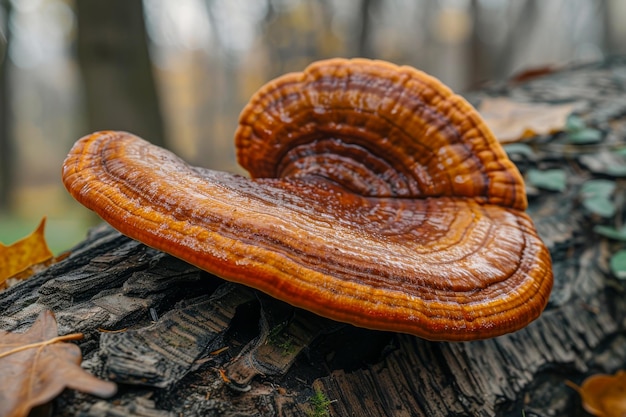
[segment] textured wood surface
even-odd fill
[[[572,145],[561,135],[541,137],[531,143],[532,154],[511,153],[521,170],[560,168],[567,172],[567,188],[560,193],[530,188],[530,214],[553,256],[555,285],[547,310],[536,322],[516,333],[484,341],[456,343],[430,342],[411,336],[365,330],[319,318],[241,286],[226,283],[176,259],[125,238],[106,226],[97,227],[65,260],[0,294],[0,329],[25,330],[43,308],[53,309],[58,317],[60,334],[83,331],[87,336],[80,344],[85,356],[84,367],[96,374],[120,382],[120,393],[107,402],[68,390],[52,404],[52,416],[182,416],[203,415],[238,416],[308,416],[312,408],[309,399],[317,388],[332,402],[329,407],[331,416],[445,416],[456,415],[501,416],[584,416],[577,393],[565,385],[566,379],[577,383],[595,372],[612,372],[626,367],[625,301],[623,284],[611,275],[608,259],[622,244],[599,236],[592,229],[597,224],[622,225],[622,207],[626,194],[618,169],[626,164],[614,150],[626,146],[626,59],[613,59],[609,63],[571,68],[520,84],[494,85],[469,97],[475,103],[489,95],[551,103],[576,101],[578,112],[588,125],[603,131],[603,142],[591,145]],[[601,218],[588,212],[581,202],[580,185],[593,177],[615,180],[617,187],[612,198],[620,207],[614,217]],[[612,161],[613,171],[607,172],[607,160]]]

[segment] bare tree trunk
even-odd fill
[[[614,0],[603,0],[601,4],[605,24],[603,25],[604,33],[604,49],[612,54],[622,54],[626,53],[626,30],[621,19],[626,11],[626,5],[622,2]]]
[[[8,20],[11,10],[11,1],[5,0],[0,3],[4,12],[2,25],[4,38],[0,43],[0,210],[5,210],[9,208],[10,199],[12,191],[12,171],[14,154],[11,139],[11,128],[9,115],[10,93],[8,87],[8,69],[9,65],[8,50],[10,35]]]
[[[372,42],[371,37],[372,32],[371,28],[372,24],[372,14],[377,10],[380,5],[378,0],[362,0],[359,13],[360,19],[360,27],[358,39],[358,55],[362,57],[370,58],[374,57]]]
[[[76,2],[78,18],[78,57],[83,74],[90,130],[112,129],[129,131],[139,135],[155,144],[164,145],[164,137],[161,114],[155,83],[148,51],[143,12],[142,0],[112,0],[106,1],[82,0]]]
[[[481,23],[480,14],[480,2],[477,0],[471,0],[470,10],[473,29],[471,32],[470,46],[469,51],[469,63],[468,61],[469,75],[468,80],[471,87],[475,86],[482,82],[481,77],[487,73],[485,62],[486,64],[485,44],[481,41],[479,31],[477,28]]]

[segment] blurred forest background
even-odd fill
[[[488,80],[501,80],[525,69],[602,59],[605,55],[626,53],[626,2],[617,0],[157,0],[0,0],[0,242],[10,243],[34,229],[42,216],[48,216],[47,238],[56,253],[81,240],[97,218],[69,197],[60,181],[61,163],[75,139],[99,129],[124,129],[169,148],[196,165],[238,172],[232,139],[240,109],[256,89],[270,79],[285,72],[301,70],[314,60],[336,56],[379,58],[410,65],[431,73],[460,93],[475,89]]]

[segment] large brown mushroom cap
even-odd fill
[[[303,72],[280,77],[262,88],[243,111],[236,139],[239,160],[254,179],[189,166],[171,153],[125,132],[100,132],[79,139],[63,164],[63,180],[70,193],[124,234],[169,253],[221,277],[257,288],[275,297],[330,318],[369,328],[407,332],[432,340],[471,340],[491,337],[520,329],[539,316],[547,302],[553,281],[549,254],[524,211],[526,202],[522,179],[474,109],[436,80],[413,69],[375,61],[338,59],[318,62]]]

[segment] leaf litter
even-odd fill
[[[84,370],[80,365],[82,358],[80,348],[76,345],[65,341],[82,339],[83,335],[78,333],[59,337],[55,316],[51,311],[43,311],[28,331],[21,333],[7,332],[0,330],[0,395],[0,417],[26,417],[33,407],[47,403],[61,393],[66,387],[105,398],[113,396],[116,392],[116,385],[112,382],[101,380]]]
[[[599,374],[593,375],[584,380],[582,385],[578,386],[570,381],[566,381],[566,384],[578,392],[582,400],[583,408],[589,413],[598,417],[621,417],[626,415],[626,371],[620,369],[615,375]]]
[[[529,103],[517,102],[507,98],[500,97],[498,98],[487,98],[482,101],[478,109],[481,115],[496,137],[502,143],[508,143],[517,142],[537,136],[552,134],[566,129],[569,117],[576,107],[576,103],[558,104],[553,105],[538,103]]]
[[[53,260],[53,255],[48,246],[44,237],[44,233],[46,218],[44,217],[35,231],[28,236],[8,246],[0,243],[0,290],[6,288],[8,279],[16,276],[27,277],[33,274],[27,271],[34,266],[42,264],[47,267]]]

